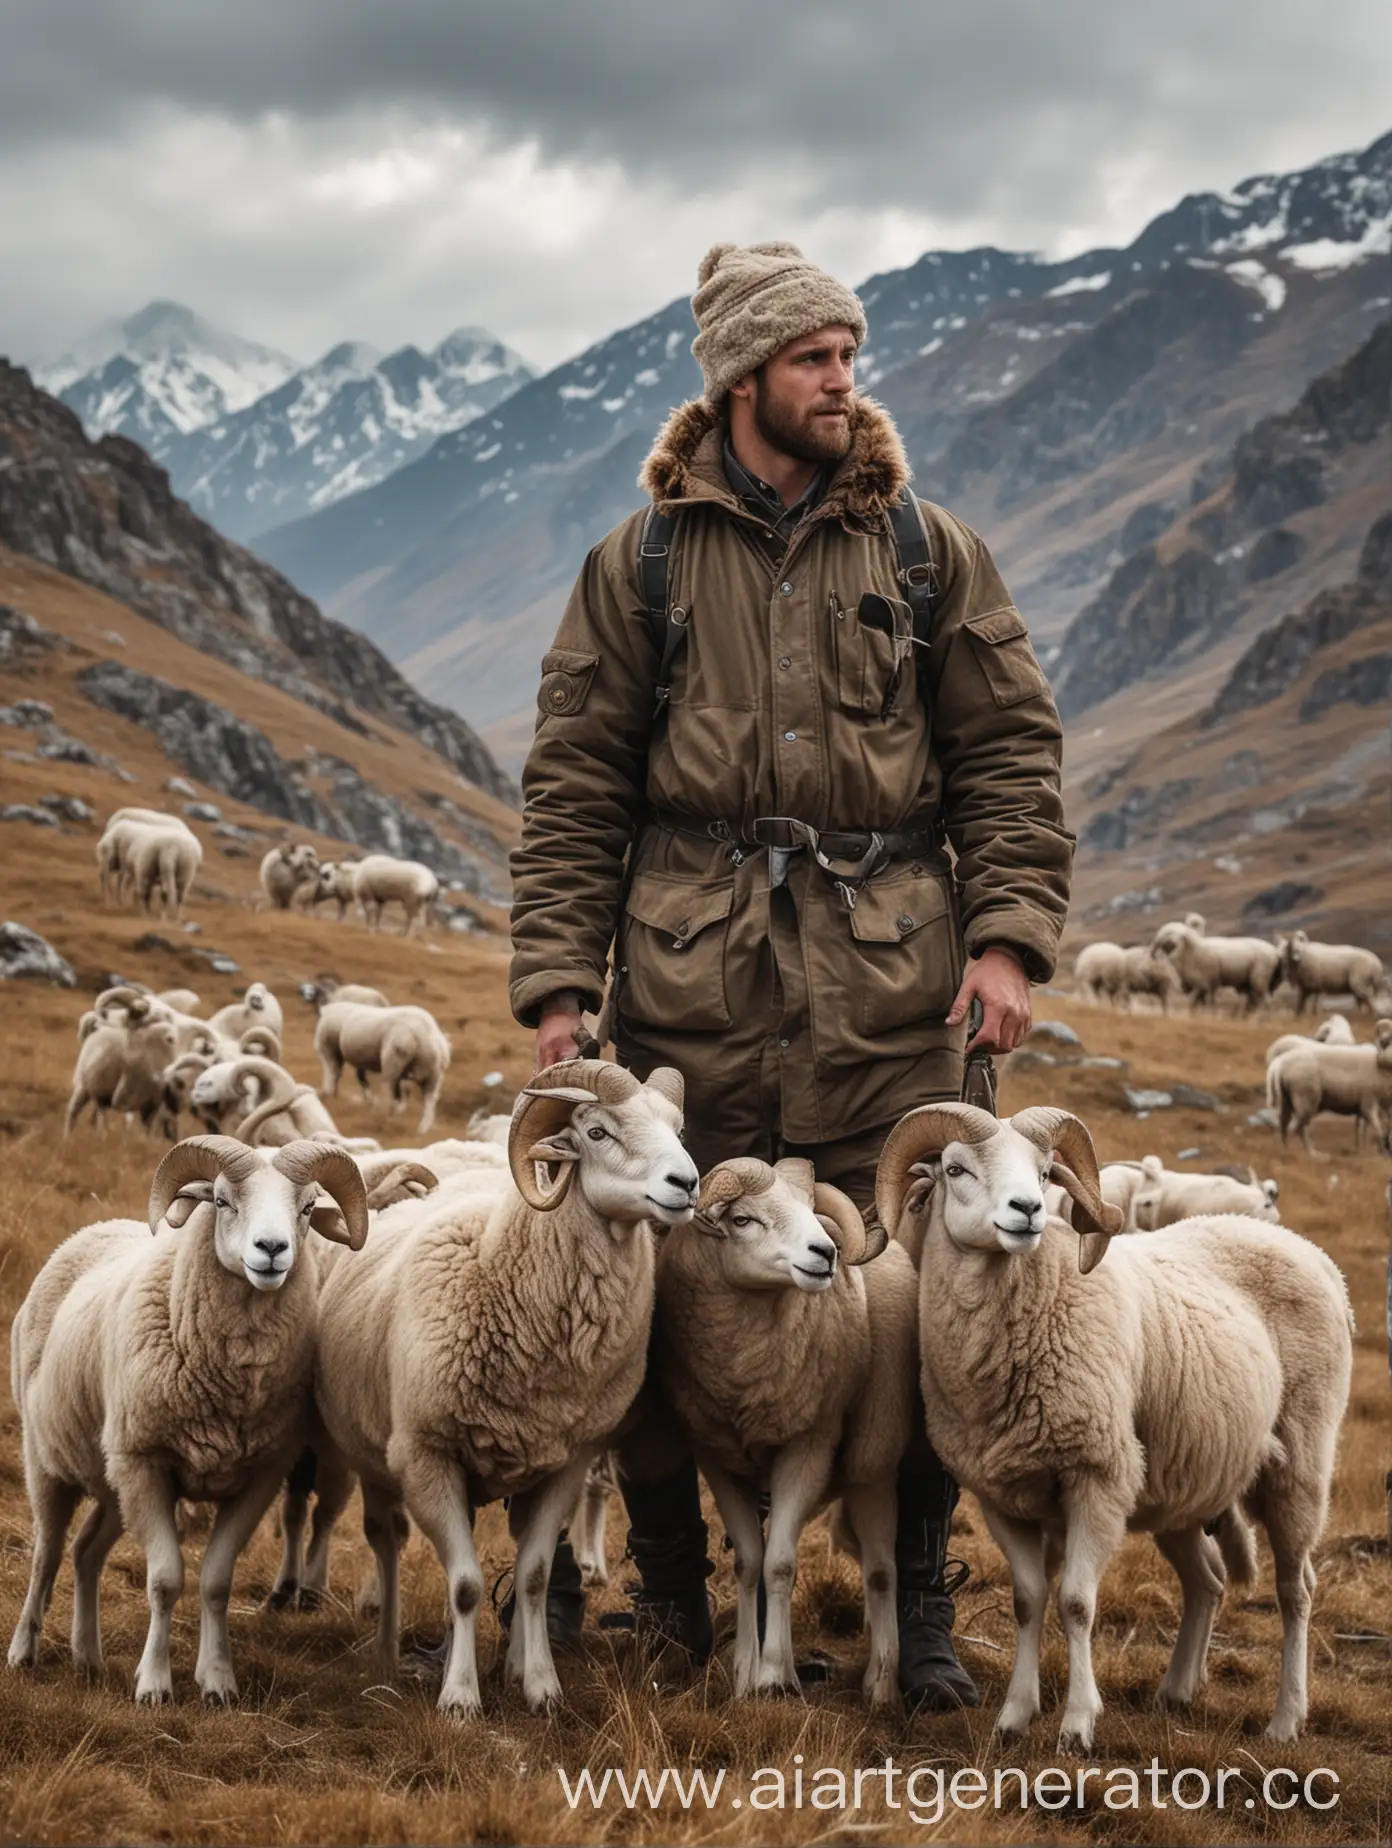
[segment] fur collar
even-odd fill
[[[656,503],[667,505],[695,498],[710,498],[713,489],[721,498],[729,498],[722,458],[724,418],[701,398],[683,403],[670,414],[640,472],[639,485]],[[910,470],[899,434],[887,411],[873,399],[857,395],[852,401],[850,425],[853,446],[835,473],[823,505],[835,508],[858,521],[879,526],[887,506],[893,503],[910,479]]]

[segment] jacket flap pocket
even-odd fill
[[[1015,607],[1005,606],[996,610],[965,618],[965,626],[976,639],[993,644],[1027,636],[1027,626]]]
[[[577,712],[582,708],[588,695],[600,658],[598,654],[558,647],[547,651],[542,663],[542,676],[538,696],[538,707],[542,714],[562,716]]]
[[[859,941],[875,943],[901,942],[910,938],[926,925],[942,918],[949,909],[944,876],[926,872],[895,878],[890,881],[872,881],[860,890],[850,916],[852,933]]]
[[[654,872],[644,872],[635,876],[628,894],[626,909],[630,917],[670,936],[674,946],[683,945],[710,925],[729,916],[733,903],[733,881],[714,886],[673,879]]]

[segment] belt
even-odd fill
[[[752,851],[768,850],[770,889],[785,883],[788,863],[793,854],[806,850],[832,878],[848,909],[853,909],[859,888],[890,859],[939,856],[945,844],[945,830],[941,821],[914,828],[887,830],[822,831],[799,819],[788,817],[757,817],[746,835],[722,819],[706,821],[668,811],[652,811],[647,819],[662,829],[722,842],[730,849],[729,857],[737,867]]]

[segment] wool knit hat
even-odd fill
[[[828,325],[845,324],[862,343],[868,330],[864,311],[855,293],[805,257],[797,247],[784,241],[745,246],[714,244],[700,263],[697,290],[691,301],[699,332],[690,349],[702,368],[706,401],[714,407],[734,383],[750,373],[789,341]]]

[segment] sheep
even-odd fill
[[[279,1038],[284,1032],[283,1010],[279,1001],[264,983],[258,981],[249,985],[240,1001],[225,1006],[212,1016],[207,1025],[216,1033],[235,1042],[249,1029],[255,1026],[268,1026]]]
[[[471,1114],[466,1127],[466,1136],[473,1140],[492,1142],[501,1147],[506,1147],[510,1123],[510,1117],[504,1114],[491,1112],[487,1106],[482,1106]]]
[[[201,1003],[201,998],[196,992],[186,988],[175,988],[156,992],[155,998],[176,1013],[193,1016]]]
[[[399,1617],[397,1566],[406,1510],[432,1543],[446,1572],[453,1638],[438,1704],[447,1715],[466,1716],[480,1712],[474,1628],[484,1586],[471,1535],[470,1507],[507,1494],[517,1553],[517,1600],[506,1666],[534,1712],[560,1697],[546,1629],[545,1598],[552,1552],[589,1467],[626,1415],[643,1381],[654,1291],[653,1224],[680,1225],[692,1217],[699,1176],[680,1140],[683,1086],[679,1073],[659,1067],[645,1083],[619,1067],[596,1060],[571,1060],[548,1067],[518,1096],[508,1157],[514,1188],[471,1205],[447,1198],[402,1203],[382,1214],[357,1276],[348,1264],[327,1265],[320,1300],[316,1406],[334,1453],[335,1481],[351,1470],[362,1482],[365,1527],[380,1573],[377,1648],[388,1669],[395,1663]]]
[[[1135,1230],[1152,1231],[1190,1217],[1221,1214],[1245,1214],[1270,1223],[1280,1223],[1279,1185],[1274,1179],[1243,1181],[1229,1174],[1166,1171],[1160,1157],[1150,1155],[1143,1158],[1141,1183],[1134,1196],[1130,1216]]]
[[[418,862],[397,859],[389,854],[368,855],[352,867],[353,892],[360,912],[373,932],[379,929],[383,908],[389,902],[400,902],[405,916],[405,934],[410,937],[419,918],[425,924],[439,891],[439,879],[429,868]]]
[[[1104,998],[1115,1002],[1124,989],[1126,951],[1119,945],[1105,940],[1086,945],[1077,955],[1074,965],[1074,975],[1083,999],[1093,1005],[1099,1005]]]
[[[1295,1012],[1299,1015],[1320,996],[1349,994],[1371,1014],[1375,1013],[1380,992],[1386,987],[1386,971],[1380,958],[1372,951],[1356,946],[1312,942],[1300,928],[1279,942],[1278,952],[1281,976],[1297,993]]]
[[[146,914],[155,909],[156,895],[164,915],[181,918],[184,904],[202,861],[202,844],[190,830],[137,825],[122,847],[123,882],[128,877],[137,903]]]
[[[300,992],[303,999],[312,1003],[319,1014],[330,1001],[352,1002],[361,1005],[386,1008],[391,1005],[387,997],[377,989],[361,984],[341,984],[330,977],[321,975],[316,983],[301,983]]]
[[[99,1024],[123,1024],[129,1021],[158,1018],[164,1020],[174,1032],[176,1057],[196,1052],[211,1057],[231,1048],[214,1030],[212,1023],[178,1011],[162,999],[135,985],[123,983],[103,991],[95,1001],[91,1017]],[[84,1027],[89,1016],[84,1016]]]
[[[423,1109],[417,1132],[429,1133],[451,1055],[450,1041],[426,1009],[410,1006],[384,1008],[334,1000],[320,1010],[314,1045],[323,1065],[323,1097],[334,1098],[345,1064],[354,1067],[364,1096],[369,1096],[366,1074],[381,1071],[389,1085],[396,1110],[404,1106],[403,1085],[414,1081],[421,1089]]]
[[[1182,995],[1182,985],[1172,963],[1154,954],[1149,945],[1125,948],[1122,952],[1122,969],[1117,998],[1125,997],[1129,1003],[1138,994],[1149,994],[1158,999],[1162,1013],[1168,1014],[1171,1001]]]
[[[1184,990],[1190,995],[1195,1006],[1211,1005],[1220,986],[1231,986],[1244,998],[1244,1013],[1269,998],[1279,967],[1279,951],[1260,938],[1217,937],[1199,933],[1188,924],[1171,922],[1159,928],[1151,946],[1155,954],[1169,959]]]
[[[129,870],[127,863],[128,850],[142,828],[153,828],[160,830],[179,829],[194,839],[193,832],[182,818],[162,811],[135,807],[117,809],[108,819],[96,847],[101,902],[105,905],[109,899],[109,884],[114,882],[116,902],[122,901]]]
[[[1268,1069],[1287,1052],[1303,1050],[1314,1044],[1353,1045],[1356,1041],[1351,1025],[1345,1016],[1331,1012],[1319,1025],[1312,1036],[1290,1033],[1281,1035],[1266,1048],[1265,1063]]]
[[[261,1100],[233,1130],[236,1138],[252,1146],[281,1146],[300,1139],[327,1140],[352,1152],[378,1150],[376,1139],[344,1137],[313,1087],[297,1083],[281,1064],[265,1057],[243,1057],[234,1062],[217,1087],[237,1097],[249,1080],[258,1082],[264,1092]],[[208,1072],[194,1085],[193,1100],[196,1106],[214,1092]]]
[[[1300,1134],[1306,1151],[1313,1159],[1329,1159],[1314,1148],[1309,1128],[1315,1116],[1324,1111],[1356,1117],[1359,1128],[1367,1124],[1379,1149],[1388,1146],[1388,1132],[1383,1112],[1392,1111],[1392,1018],[1377,1021],[1376,1043],[1369,1045],[1311,1045],[1308,1049],[1289,1052],[1277,1059],[1268,1070],[1268,1091],[1278,1112],[1282,1143],[1286,1143],[1293,1129]]]
[[[1059,1744],[1090,1752],[1101,1702],[1092,1672],[1091,1636],[1099,1577],[1128,1528],[1150,1532],[1180,1578],[1184,1608],[1172,1659],[1158,1691],[1165,1704],[1187,1705],[1197,1693],[1226,1570],[1244,1581],[1255,1573],[1254,1537],[1241,1509],[1263,1522],[1273,1549],[1284,1639],[1280,1686],[1267,1737],[1284,1743],[1297,1737],[1307,1714],[1308,1629],[1315,1578],[1311,1555],[1326,1518],[1336,1442],[1352,1375],[1352,1316],[1342,1275],[1322,1250],[1285,1228],[1233,1215],[1204,1216],[1158,1232],[1115,1239],[1122,1215],[1102,1200],[1093,1142],[1083,1122],[1063,1109],[1032,1107],[1002,1122],[971,1106],[944,1103],[913,1110],[891,1130],[878,1165],[877,1202],[881,1223],[920,1245],[921,1377],[929,1435],[947,1467],[975,1495],[1012,1574],[1018,1633],[1014,1672],[996,1724],[1001,1733],[1023,1733],[1039,1711],[1039,1646],[1049,1581],[1061,1557],[1059,1609],[1069,1646],[1069,1678]],[[1073,1196],[1077,1232],[1046,1216],[1042,1188],[1051,1177]]]
[[[295,909],[297,898],[304,904],[311,903],[319,868],[318,852],[311,843],[283,843],[267,851],[260,864],[259,875],[261,887],[272,908],[283,910]]]
[[[100,1125],[105,1109],[136,1112],[147,1133],[163,1110],[168,1111],[164,1074],[176,1057],[175,1031],[169,1021],[151,1009],[145,998],[135,997],[122,1023],[97,1024],[80,1043],[64,1125],[64,1135],[69,1135],[84,1107],[91,1104],[93,1122]]]
[[[695,1220],[666,1235],[658,1264],[655,1352],[666,1393],[686,1430],[734,1547],[739,1596],[734,1662],[734,1693],[797,1691],[790,1606],[800,1532],[819,1506],[838,1494],[862,1563],[871,1646],[863,1693],[876,1707],[897,1700],[898,1647],[894,1542],[897,1468],[913,1434],[918,1282],[910,1255],[880,1232],[870,1239],[853,1204],[835,1189],[815,1182],[811,1163],[744,1158],[721,1163],[703,1178]],[[761,1580],[768,1595],[762,1644],[756,1606]],[[760,1492],[771,1494],[766,1545],[759,1512]]]
[[[1135,1231],[1134,1202],[1146,1176],[1140,1161],[1116,1161],[1104,1165],[1100,1170],[1100,1192],[1104,1201],[1122,1212],[1122,1230]],[[1058,1217],[1071,1226],[1073,1206],[1072,1198],[1061,1185],[1055,1183],[1046,1188],[1045,1198],[1046,1210],[1051,1217]]]
[[[356,902],[355,876],[359,862],[344,861],[336,862],[331,861],[321,864],[318,868],[310,903],[312,908],[326,902],[335,902],[337,906],[337,921],[342,922],[348,907]]]
[[[76,1591],[71,1650],[76,1668],[101,1671],[98,1586],[103,1561],[124,1527],[145,1551],[151,1622],[133,1688],[138,1704],[173,1698],[168,1643],[184,1572],[174,1514],[177,1498],[214,1501],[218,1508],[202,1566],[200,1643],[195,1679],[206,1700],[228,1702],[238,1697],[227,1632],[228,1599],[235,1562],[301,1448],[308,1427],[317,1293],[316,1266],[296,1259],[310,1230],[357,1250],[367,1234],[367,1211],[361,1177],[344,1152],[318,1143],[297,1142],[270,1155],[214,1136],[180,1142],[163,1157],[151,1187],[147,1221],[107,1220],[74,1234],[46,1261],[15,1318],[11,1336],[11,1379],[20,1414],[24,1468],[35,1525],[32,1578],[8,1654],[12,1669],[34,1664],[68,1525],[83,1494],[97,1500],[74,1548]]]

